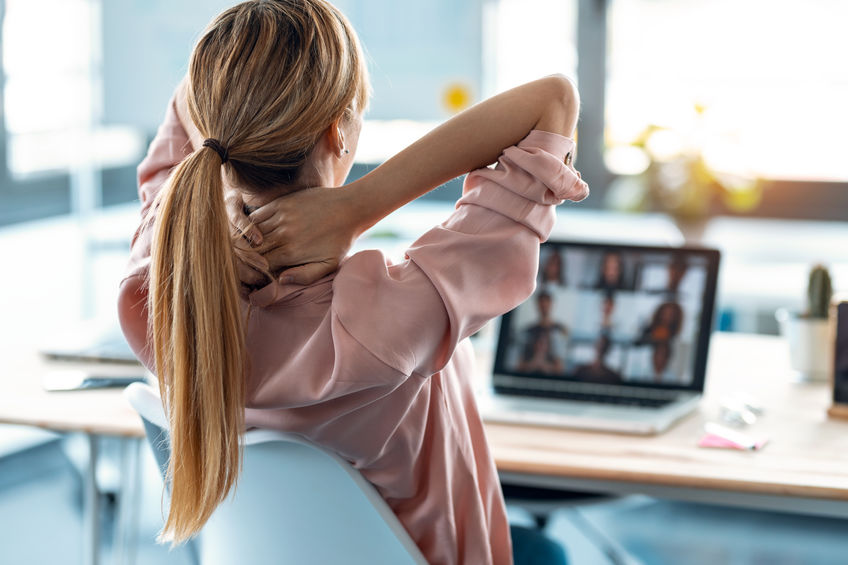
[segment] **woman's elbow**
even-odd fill
[[[132,277],[125,280],[121,285],[118,298],[118,316],[121,328],[126,339],[133,351],[140,360],[145,361],[142,354],[146,346],[147,336],[147,291],[139,277]]]
[[[542,116],[536,126],[537,129],[571,137],[576,127],[579,114],[579,94],[575,85],[570,79],[563,75],[558,74],[549,76],[545,79],[547,104]]]

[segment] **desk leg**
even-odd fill
[[[140,508],[141,482],[141,466],[140,450],[141,440],[137,438],[124,438],[121,443],[121,482],[119,500],[117,530],[115,540],[117,545],[116,560],[119,565],[134,565],[136,560],[138,536],[138,520]]]
[[[96,476],[98,457],[98,436],[88,433],[87,437],[89,446],[89,458],[84,487],[84,532],[83,565],[97,565],[99,561],[99,538],[100,520],[99,495],[96,480]]]

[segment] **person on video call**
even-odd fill
[[[524,372],[532,372],[548,374],[561,374],[564,370],[564,364],[563,359],[554,352],[552,345],[552,339],[551,330],[544,328],[538,328],[532,335],[529,342],[525,345],[521,360],[518,366],[518,370]]]
[[[529,362],[534,353],[536,347],[542,347],[541,342],[545,341],[551,356],[562,359],[563,355],[559,347],[559,340],[563,340],[569,336],[568,327],[553,318],[553,297],[547,290],[540,290],[536,296],[538,320],[529,326],[522,332],[524,345],[519,365]],[[545,337],[540,336],[545,333]]]
[[[553,296],[545,290],[540,290],[536,296],[536,301],[538,316],[538,320],[523,331],[523,348],[518,370],[525,371],[535,370],[539,372],[552,373],[557,366],[561,372],[563,366],[562,356],[558,341],[567,338],[569,332],[567,327],[553,318]],[[545,361],[541,362],[543,349]]]
[[[605,359],[612,344],[609,336],[605,333],[601,333],[595,343],[595,360],[591,363],[585,364],[578,367],[575,372],[576,377],[584,381],[606,384],[616,384],[621,382],[622,378],[618,372],[606,365]]]
[[[542,285],[548,285],[550,284],[562,286],[566,285],[565,274],[565,265],[564,260],[558,249],[552,249],[545,261],[541,273],[541,281]]]
[[[595,288],[599,290],[612,291],[624,289],[624,271],[622,258],[620,253],[612,251],[604,253],[601,262],[599,276]]]
[[[665,281],[654,281],[646,291],[653,294],[661,294],[671,299],[675,298],[686,291],[681,289],[681,285],[688,272],[689,268],[685,258],[681,256],[673,256],[667,266],[665,273]]]
[[[614,294],[611,292],[606,292],[603,297],[601,307],[601,331],[608,334],[613,330],[613,316],[615,308],[615,303]]]
[[[656,383],[667,383],[674,382],[677,377],[672,371],[670,365],[673,352],[669,341],[659,341],[653,344],[652,359],[653,378]]]
[[[686,262],[682,257],[675,256],[669,264],[668,269],[668,278],[666,288],[667,293],[676,295],[679,291],[680,284],[687,272],[688,266]]]
[[[653,344],[664,341],[667,342],[677,337],[680,332],[683,322],[683,311],[681,305],[675,302],[664,302],[655,311],[652,317],[650,324],[644,328],[640,336],[634,344],[638,345]]]

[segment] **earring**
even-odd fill
[[[345,148],[342,148],[339,155],[341,158],[342,154],[349,154],[349,150]]]

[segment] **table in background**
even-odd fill
[[[122,467],[119,530],[116,537],[120,545],[117,555],[121,561],[126,557],[131,561],[133,556],[124,551],[127,538],[135,535],[134,516],[135,508],[126,498],[138,497],[138,449],[144,434],[141,419],[124,398],[120,390],[110,389],[60,392],[47,392],[42,388],[41,379],[48,371],[84,368],[94,374],[119,376],[144,374],[141,366],[129,365],[62,363],[44,361],[34,350],[23,350],[0,347],[0,423],[35,426],[53,431],[84,433],[88,441],[89,455],[84,481],[84,525],[83,564],[94,565],[99,562],[99,496],[96,481],[96,472],[99,455],[98,439],[103,436],[122,438]]]
[[[644,437],[506,424],[486,423],[486,432],[498,468],[505,483],[620,494],[637,493],[675,499],[848,518],[848,422],[827,419],[830,389],[826,384],[793,383],[785,343],[778,338],[737,334],[715,334],[711,347],[705,398],[699,410],[660,436]],[[43,362],[33,351],[0,351],[0,423],[25,424],[63,432],[84,432],[89,438],[91,456],[87,480],[88,563],[96,563],[96,488],[93,471],[96,466],[97,436],[117,436],[137,441],[144,437],[142,422],[118,390],[48,393],[41,389],[42,374],[60,365]],[[742,390],[760,401],[766,412],[749,431],[770,437],[769,444],[760,451],[749,452],[696,448],[705,421],[717,418],[719,404],[724,396]],[[138,372],[139,368],[92,365],[94,370]]]
[[[793,382],[785,341],[774,337],[718,333],[712,338],[705,397],[699,409],[660,436],[645,437],[490,423],[486,424],[487,436],[503,481],[523,485],[622,494],[639,493],[665,498],[848,518],[848,421],[828,419],[826,412],[831,402],[828,384]],[[718,419],[720,401],[725,397],[741,391],[758,400],[765,410],[761,418],[746,431],[771,438],[761,451],[746,451],[697,448],[705,422]]]

